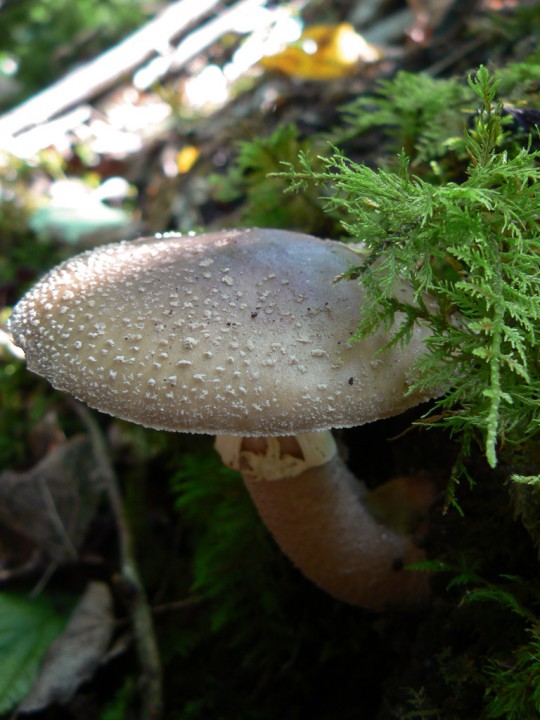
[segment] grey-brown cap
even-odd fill
[[[333,283],[334,278],[359,261],[356,253],[344,244],[286,231],[269,229],[224,230],[197,236],[166,235],[104,246],[72,258],[51,271],[16,305],[10,323],[15,343],[24,350],[29,369],[47,378],[53,385],[103,412],[153,428],[214,434],[281,435],[357,425],[399,413],[427,398],[407,393],[409,372],[424,349],[425,329],[416,328],[409,346],[375,354],[388,338],[380,335],[350,344],[362,311],[363,289],[355,282]]]

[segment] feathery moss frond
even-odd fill
[[[501,104],[497,100],[497,80],[482,66],[468,84],[481,103],[473,125],[463,133],[469,160],[466,178],[461,184],[450,181],[436,186],[410,173],[408,158],[401,152],[399,169],[395,172],[356,164],[335,147],[330,158],[321,158],[322,170],[314,171],[305,155],[301,159],[302,170],[285,172],[295,190],[308,179],[325,188],[327,209],[347,213],[343,224],[353,241],[365,245],[365,261],[349,273],[348,278],[359,278],[367,290],[366,306],[354,340],[359,340],[380,326],[389,327],[397,311],[405,312],[407,332],[413,322],[429,323],[433,333],[427,344],[427,352],[419,365],[420,375],[414,386],[432,389],[452,388],[437,404],[437,413],[452,431],[460,433],[465,444],[481,434],[490,466],[496,466],[498,446],[503,442],[520,443],[538,431],[540,415],[540,291],[540,165],[540,151],[533,151],[531,143],[512,154],[503,144],[505,125]],[[414,290],[414,301],[406,305],[393,292],[397,279],[409,281]],[[395,339],[400,341],[408,333],[401,328]]]

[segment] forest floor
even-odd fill
[[[459,453],[459,443],[442,429],[427,430],[416,424],[426,408],[338,434],[350,466],[371,489],[396,476],[421,474],[430,476],[438,494],[423,529],[432,575],[433,599],[428,607],[409,613],[376,613],[344,605],[324,595],[301,576],[278,551],[260,523],[238,476],[221,468],[209,437],[159,433],[84,410],[26,370],[20,354],[10,343],[6,319],[20,296],[48,269],[66,257],[106,242],[175,231],[193,232],[255,224],[287,227],[321,236],[340,237],[340,229],[317,195],[285,195],[286,180],[266,177],[284,162],[296,163],[299,151],[337,142],[350,159],[377,168],[400,150],[392,141],[414,153],[414,139],[404,132],[422,116],[422,107],[405,108],[406,119],[397,129],[384,122],[358,133],[343,124],[351,103],[374,94],[401,73],[436,80],[456,78],[462,83],[483,64],[495,69],[527,60],[539,47],[540,11],[537,4],[507,0],[422,0],[308,1],[272,4],[262,1],[170,3],[129,39],[86,61],[0,116],[0,297],[3,307],[0,322],[0,716],[77,720],[277,720],[432,720],[485,719],[533,720],[540,711],[540,626],[537,548],[519,515],[520,503],[536,507],[536,495],[517,498],[507,486],[512,467],[489,468],[480,449],[473,448],[464,477],[455,489],[457,503],[448,502],[447,490]]]

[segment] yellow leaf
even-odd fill
[[[345,77],[355,72],[361,63],[377,61],[381,56],[379,50],[365,41],[349,23],[316,25],[306,29],[299,39],[279,52],[261,59],[260,63],[266,70],[276,70],[291,76],[311,80],[325,80]]]
[[[188,173],[199,157],[200,153],[196,147],[191,145],[186,145],[180,149],[176,156],[176,161],[178,173],[183,174]]]

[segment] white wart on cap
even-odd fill
[[[270,229],[223,230],[197,236],[173,235],[112,244],[81,254],[55,268],[25,296],[15,308],[10,323],[15,343],[24,350],[29,369],[47,378],[53,385],[102,411],[153,428],[180,431],[250,435],[284,435],[356,425],[399,413],[427,398],[407,394],[410,369],[424,348],[425,331],[417,327],[409,346],[376,354],[387,338],[381,335],[351,344],[362,309],[363,291],[358,283],[332,281],[359,260],[347,245],[292,232]]]

